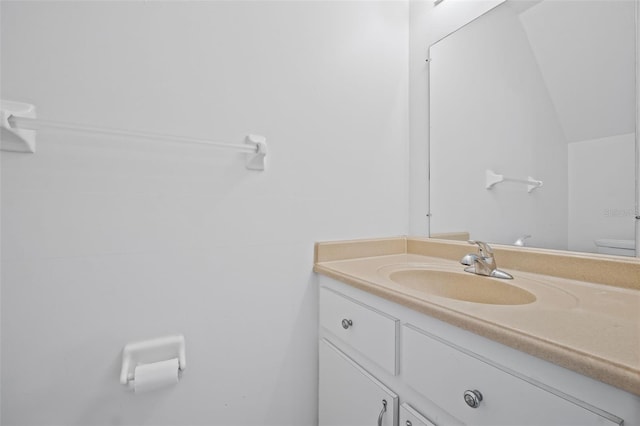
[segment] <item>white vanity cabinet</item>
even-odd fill
[[[640,397],[479,336],[387,300],[324,276],[320,276],[320,426],[336,425],[343,426],[375,425],[382,408],[382,398],[387,400],[387,410],[382,424],[403,426],[466,425],[516,426],[525,425],[592,426],[640,426]]]
[[[321,287],[319,315],[320,329],[319,358],[319,426],[406,426],[408,420],[411,425],[422,426],[435,426],[429,420],[413,408],[406,404],[399,410],[398,397],[394,391],[394,386],[403,386],[398,378],[400,319],[327,287]]]
[[[319,356],[319,426],[397,426],[398,402],[398,396],[354,361],[329,342],[324,339],[320,341]]]

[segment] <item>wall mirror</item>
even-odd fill
[[[470,238],[496,243],[585,252],[634,255],[636,228],[636,175],[638,144],[636,134],[636,6],[634,0],[544,0],[532,1],[508,0],[430,47],[430,235],[437,238],[450,233],[468,233]],[[610,250],[598,248],[611,245]]]

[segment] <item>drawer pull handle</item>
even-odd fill
[[[412,422],[409,420],[406,421],[406,426],[412,426]]]
[[[482,394],[477,390],[466,390],[464,393],[464,399],[467,405],[472,408],[477,408],[482,400],[483,400]]]
[[[382,423],[383,417],[387,409],[387,402],[384,398],[382,401],[382,406],[383,406],[378,418],[378,422],[377,424],[378,426],[382,426]]]
[[[353,321],[350,319],[342,319],[342,327],[345,329],[347,329],[353,325]]]

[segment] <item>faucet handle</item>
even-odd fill
[[[513,244],[513,245],[521,247],[525,246],[525,239],[530,238],[533,236],[529,234],[525,234],[523,235],[522,235],[518,238],[516,240]]]
[[[481,241],[473,240],[468,240],[469,245],[470,244],[474,244],[478,246],[479,253],[483,256],[487,255],[492,256],[493,254],[492,248],[488,245],[490,244]]]

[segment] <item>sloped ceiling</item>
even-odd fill
[[[633,132],[635,127],[635,12],[633,0],[547,0],[534,4],[520,14],[520,20],[526,33],[568,142],[574,142]]]

